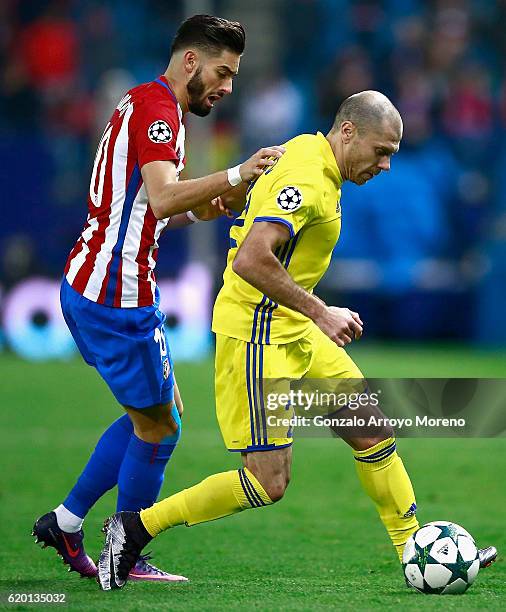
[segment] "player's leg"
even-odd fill
[[[357,473],[362,486],[374,503],[381,519],[401,560],[404,546],[410,535],[420,528],[416,516],[417,507],[413,489],[409,476],[397,451],[394,431],[387,427],[381,432],[364,437],[360,434],[347,435],[341,431],[337,433],[352,447]],[[370,414],[366,409],[360,409],[357,418],[369,418]],[[385,418],[381,411],[374,409],[376,418]]]
[[[106,541],[99,560],[99,581],[104,590],[123,587],[134,558],[151,539],[165,530],[183,524],[190,526],[232,515],[247,509],[266,506],[281,498],[290,478],[291,442],[286,427],[280,436],[271,434],[266,417],[262,394],[257,387],[264,365],[270,373],[269,364],[283,362],[284,348],[263,347],[218,335],[216,351],[216,404],[218,420],[227,449],[243,454],[244,468],[212,475],[194,486],[179,492],[139,513],[119,513],[107,520],[105,525]]]
[[[121,417],[104,433],[87,465],[69,495],[56,511],[43,516],[34,526],[34,535],[48,545],[54,546],[70,566],[84,575],[96,575],[96,568],[84,551],[81,526],[83,518],[98,498],[120,481],[118,508],[136,510],[150,505],[155,501],[163,479],[163,471],[180,436],[182,403],[173,375],[170,355],[163,331],[164,316],[154,307],[126,310],[105,308],[88,300],[76,292],[64,281],[62,285],[62,309],[70,329],[86,362],[98,369],[120,403],[143,406],[156,404],[160,399],[164,400],[161,404],[151,408],[138,427],[140,437],[134,434],[132,422],[128,414]],[[146,456],[150,458],[148,477],[138,478],[138,474],[143,471]],[[146,430],[150,426],[156,441],[154,446]],[[157,571],[153,573],[159,580],[162,573]],[[172,405],[174,396],[178,407]],[[52,534],[57,534],[57,542]]]
[[[290,479],[291,451],[292,439],[289,426],[279,427],[271,424],[268,417],[276,416],[266,412],[263,383],[267,379],[286,380],[299,377],[309,364],[309,353],[300,342],[284,345],[257,345],[220,335],[216,337],[215,379],[216,413],[227,450],[242,453],[244,468],[214,475],[195,486],[158,503],[141,513],[141,520],[152,537],[170,527],[185,523],[190,525],[230,515],[252,507],[259,507],[273,503],[282,497]],[[282,411],[285,417],[290,416],[283,406]]]
[[[55,547],[65,563],[70,566],[70,571],[78,571],[82,576],[95,577],[97,572],[94,562],[89,558],[84,549],[82,524],[88,511],[101,496],[117,484],[119,470],[133,431],[132,422],[126,413],[114,422],[102,435],[78,480],[63,502],[52,511],[40,517],[34,525],[33,532],[38,542],[42,542],[44,546],[51,546]]]
[[[183,402],[174,377],[173,393],[174,401],[142,409],[136,409],[132,407],[124,407],[133,423],[133,431],[121,462],[117,480],[118,486],[117,512],[126,510],[135,511],[151,506],[156,500],[163,482],[165,466],[172,455],[181,435],[181,416],[183,412]]]
[[[244,466],[253,474],[269,497],[273,502],[277,502],[283,497],[291,478],[292,446],[281,449],[272,451],[244,453],[242,457]]]
[[[176,387],[171,357],[163,326],[165,318],[156,307],[132,309],[122,314],[126,317],[123,328],[129,331],[122,343],[121,359],[117,360],[113,372],[109,372],[102,366],[101,374],[107,381],[118,401],[123,404],[133,422],[134,428],[118,474],[118,495],[117,510],[135,512],[152,505],[156,500],[163,482],[166,467],[180,438],[182,401],[178,392],[176,405]],[[167,573],[151,565],[145,557],[140,557],[133,568],[131,578],[137,580],[164,581],[187,580],[183,577]]]
[[[269,475],[275,484],[272,488],[278,499],[289,479],[283,475],[289,462],[291,440],[269,437],[262,397],[255,389],[260,373],[260,364],[264,367],[269,364],[273,349],[265,352],[263,347],[218,335],[216,347],[216,370],[215,383],[217,416],[225,443],[229,450],[241,453],[244,458],[244,468],[212,475],[197,485],[176,494],[141,512],[141,519],[150,534],[154,536],[171,527],[182,524],[193,525],[234,514],[245,509],[267,505],[274,502],[254,472],[262,473],[262,456],[269,456],[274,467]],[[266,486],[271,486],[270,479]]]
[[[120,467],[133,432],[132,420],[125,414],[114,422],[101,436],[90,458],[74,486],[65,499],[55,510],[59,527],[65,531],[73,533],[81,529],[85,517],[90,509],[103,494],[116,486]]]
[[[289,481],[291,447],[282,449],[244,454],[244,468],[215,474],[195,485],[157,503],[141,512],[141,520],[152,537],[170,528],[183,524],[191,526],[225,517],[248,509],[266,506],[281,499]]]
[[[156,501],[164,479],[165,468],[179,440],[181,429],[181,423],[179,411],[175,401],[140,410],[128,407],[126,409],[134,425],[134,431],[132,435],[119,471],[118,480],[118,491],[117,512],[137,512],[152,505]],[[166,572],[156,567],[149,562],[150,557],[140,555],[130,572],[129,579],[135,580],[165,582],[186,581],[186,577]],[[183,407],[179,396],[178,403]]]
[[[419,526],[416,517],[416,501],[411,481],[401,459],[397,453],[395,435],[391,427],[386,426],[370,431],[347,430],[340,428],[335,432],[352,447],[357,473],[363,488],[372,500],[401,560],[404,545],[409,537]],[[338,347],[318,329],[314,328],[313,341],[315,347],[313,361],[307,374],[307,378],[320,379],[363,379],[362,373],[343,349]],[[372,411],[379,418],[385,417],[377,407],[367,406],[352,411],[348,409],[340,410],[337,414],[344,417],[347,410],[350,416],[363,417],[366,423]]]
[[[129,481],[126,465],[121,469],[128,447],[134,454],[153,453],[153,446],[143,446],[142,441],[152,442],[159,439],[155,463],[169,460],[180,437],[181,421],[178,409],[173,405],[155,406],[147,410],[151,414],[159,412],[161,423],[155,417],[149,418],[141,412],[139,429],[133,437],[136,409],[124,407],[127,413],[118,419],[103,433],[82,473],[66,498],[55,510],[59,527],[70,534],[81,530],[84,518],[90,509],[101,496],[115,486],[119,485],[117,510],[130,509],[134,510],[150,506],[156,498],[162,481],[154,487],[156,494],[153,500],[150,493],[134,502],[128,492],[136,489],[135,481]],[[143,488],[147,488],[147,481],[143,480]],[[178,402],[182,405],[178,392]]]
[[[174,401],[154,406],[144,409],[125,408],[134,425],[134,430],[124,455],[118,475],[118,492],[117,511],[129,510],[137,511],[150,506],[155,502],[163,482],[165,468],[178,442],[180,435],[180,417]]]
[[[291,448],[287,447],[281,449],[250,453],[244,456],[244,468],[212,475],[196,485],[175,494],[138,513],[130,512],[118,513],[107,519],[104,525],[106,541],[98,562],[98,576],[102,590],[108,590],[123,587],[128,578],[132,578],[132,566],[144,547],[155,537],[163,531],[181,525],[191,526],[233,515],[247,509],[263,507],[281,499],[289,480]],[[252,470],[264,480],[262,485]]]
[[[70,566],[69,570],[77,571],[83,576],[95,577],[97,572],[96,567],[85,551],[83,542],[84,536],[82,529],[83,521],[89,510],[102,495],[116,485],[121,464],[133,431],[133,424],[126,413],[114,422],[102,435],[83,471],[67,496],[55,509],[42,516],[36,521],[33,530],[36,540],[46,546],[54,547],[65,563]],[[81,353],[88,365],[97,366],[96,355],[83,327],[78,324],[82,308],[90,302],[69,287],[65,279],[61,288],[61,302],[63,315]]]

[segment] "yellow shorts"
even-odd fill
[[[218,334],[216,336],[215,381],[216,411],[223,439],[228,450],[238,452],[262,451],[291,445],[293,441],[291,427],[280,428],[269,424],[262,381],[266,379],[276,379],[282,387],[284,379],[288,390],[291,381],[304,378],[323,379],[347,378],[362,379],[363,375],[347,353],[328,338],[317,326],[313,325],[309,334],[291,343],[276,345],[259,345]],[[287,404],[285,414],[288,418],[293,415],[293,410]]]

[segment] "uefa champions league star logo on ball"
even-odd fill
[[[150,140],[156,143],[168,143],[172,138],[172,131],[170,127],[166,121],[162,120],[158,120],[153,122],[148,129],[148,136]]]
[[[287,186],[281,190],[277,197],[277,204],[282,210],[292,212],[298,209],[302,205],[303,198],[302,194],[298,188],[294,186]]]

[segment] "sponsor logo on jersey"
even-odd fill
[[[170,127],[166,121],[162,120],[157,120],[150,125],[148,129],[148,136],[151,141],[155,143],[169,143],[172,138],[172,131]]]
[[[303,201],[303,197],[301,191],[297,187],[293,186],[285,186],[279,193],[277,197],[277,203],[280,208],[285,211],[292,212],[296,210],[301,206]]]

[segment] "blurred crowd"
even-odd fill
[[[277,35],[269,42],[274,51],[268,65],[255,70],[254,58],[248,59],[248,79],[237,78],[237,91],[216,111],[213,136],[213,164],[224,167],[261,146],[285,141],[300,132],[328,131],[340,101],[357,90],[378,89],[391,97],[405,120],[401,151],[392,160],[392,170],[359,189],[349,184],[342,189],[343,231],[323,291],[334,299],[346,299],[366,313],[377,335],[408,337],[457,337],[487,340],[480,323],[486,320],[500,326],[499,338],[506,339],[506,188],[501,178],[506,162],[506,2],[487,0],[279,0],[266,5]],[[165,69],[171,39],[184,15],[184,2],[177,0],[3,0],[0,4],[0,154],[4,200],[0,230],[0,282],[5,288],[33,272],[59,276],[68,252],[83,223],[90,167],[99,135],[119,98],[131,85],[153,79]],[[160,255],[160,276],[173,274],[189,255],[184,232],[178,234],[169,254]],[[228,222],[216,224],[218,247],[225,253]],[[213,3],[216,15],[236,4],[238,13],[223,16],[241,19],[240,3],[217,2]],[[246,49],[260,46],[263,41],[249,39]]]

